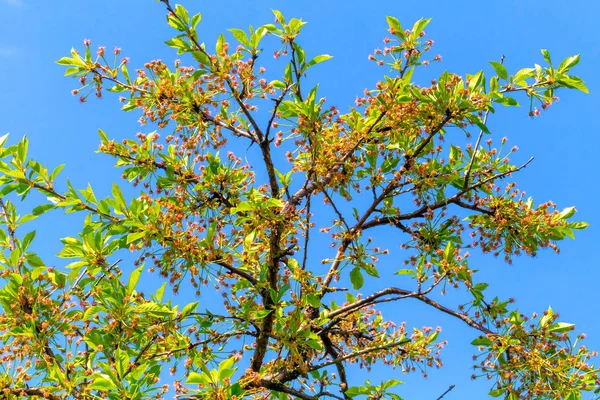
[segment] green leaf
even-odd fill
[[[572,217],[575,213],[576,212],[576,208],[574,207],[568,207],[564,209],[558,214],[558,219],[568,219]]]
[[[580,55],[578,53],[577,55],[569,57],[562,61],[558,68],[559,73],[564,73],[566,72],[579,63],[580,59]]]
[[[547,326],[548,324],[552,319],[554,315],[554,313],[551,307],[548,308],[548,309],[540,319],[540,326],[543,327]]]
[[[451,263],[454,259],[455,247],[453,242],[449,241],[446,246],[444,250],[444,259],[449,263]]]
[[[420,19],[415,22],[412,29],[411,30],[411,35],[414,39],[415,38],[419,37],[419,35],[429,23],[431,21],[431,17],[427,19]]]
[[[364,284],[364,278],[359,267],[356,267],[351,270],[350,275],[350,279],[353,286],[355,290],[359,290]]]
[[[389,172],[395,168],[398,164],[400,160],[398,157],[390,157],[385,159],[381,166],[381,172],[385,174]]]
[[[282,25],[282,26],[285,25],[285,20],[281,12],[277,10],[272,9],[271,11],[274,13],[278,23]]]
[[[249,43],[247,35],[243,30],[235,28],[228,29],[228,31],[232,33],[236,40],[242,44],[247,47],[249,46]]]
[[[123,209],[126,208],[126,202],[122,192],[118,184],[114,183],[113,182],[112,189],[112,194],[115,199]]]
[[[497,74],[499,78],[504,79],[504,80],[508,79],[508,73],[506,68],[500,63],[493,61],[489,62],[492,67],[493,67]]]
[[[175,7],[175,14],[181,18],[185,24],[189,24],[189,16],[188,12],[182,5],[178,4],[176,4]]]
[[[415,271],[411,269],[401,269],[397,271],[396,270],[395,274],[400,275],[414,275],[415,273]]]
[[[286,84],[278,80],[274,80],[269,83],[275,88],[278,89],[283,90],[286,88]]]
[[[306,296],[306,300],[309,305],[315,308],[320,308],[321,306],[321,302],[319,296],[313,294],[309,294],[311,295]]]
[[[585,229],[590,226],[589,225],[588,223],[579,221],[581,222],[573,222],[569,223],[568,227],[572,229],[577,230]]]
[[[142,271],[143,271],[144,266],[143,263],[140,267],[131,272],[128,283],[127,288],[127,294],[132,294],[136,286]]]
[[[67,57],[63,57],[56,61],[56,64],[60,65],[67,66],[75,65],[74,59],[72,58]]]
[[[199,304],[200,303],[196,301],[188,304],[182,309],[181,314],[181,318],[185,318],[195,311]]]
[[[231,357],[229,358],[224,360],[219,363],[218,370],[221,371],[232,368],[234,366],[235,362],[235,358]]]
[[[172,15],[171,15],[167,17],[167,21],[170,26],[178,30],[183,32],[186,30],[186,26],[183,24],[181,22],[176,16]]]
[[[573,330],[575,326],[574,324],[567,323],[563,322],[559,322],[549,326],[548,329],[550,332],[561,333],[567,332]]]
[[[322,54],[315,57],[310,61],[307,63],[305,69],[309,68],[312,66],[330,59],[334,57],[326,54]]]
[[[147,232],[145,231],[139,231],[141,232],[136,232],[128,234],[127,236],[126,243],[129,244],[138,241],[138,240],[147,236]]]
[[[544,58],[549,65],[552,66],[552,64],[551,60],[550,55],[547,49],[542,49],[541,51]]]
[[[497,76],[493,76],[490,80],[490,92],[493,93],[499,91],[498,78]]]
[[[223,48],[225,41],[224,35],[222,34],[220,34],[217,41],[216,46],[216,51],[217,55],[219,55],[223,52]]]
[[[114,355],[115,357],[115,364],[117,373],[119,377],[123,377],[127,368],[129,364],[129,358],[126,353],[126,352],[119,348],[117,348]]]
[[[393,32],[393,34],[397,36],[403,40],[406,38],[404,31],[398,19],[394,17],[390,16],[386,16],[386,19],[390,28]]]
[[[86,255],[81,247],[68,246],[64,248],[57,254],[58,257],[63,258],[72,258],[83,257]]]
[[[89,320],[94,316],[99,313],[103,313],[108,311],[107,310],[104,306],[95,305],[88,308],[87,308],[83,315],[83,320],[85,321]]]
[[[154,317],[161,318],[173,316],[174,312],[165,305],[159,304],[152,302],[149,302],[138,305],[137,309],[149,315]]]
[[[211,379],[206,374],[202,374],[192,371],[189,375],[187,380],[186,383],[187,384],[205,385],[211,383]]]
[[[163,283],[159,289],[157,291],[155,295],[156,298],[159,302],[162,301],[167,282],[163,282]]]
[[[8,132],[7,134],[4,135],[0,137],[0,148],[4,147],[5,144],[9,136]]]
[[[189,51],[191,48],[189,44],[180,38],[179,37],[175,37],[175,38],[165,41],[165,45],[166,44],[171,47],[178,49],[178,54],[182,54],[185,52]]]
[[[478,87],[483,85],[485,81],[485,76],[483,71],[479,71],[479,72],[472,76],[469,81],[468,87],[470,91],[474,91]]]
[[[90,376],[91,383],[86,387],[93,390],[97,390],[106,391],[114,390],[118,387],[116,385],[108,375],[104,374],[98,374],[100,373]]]
[[[35,237],[36,233],[36,231],[35,230],[26,234],[23,239],[21,245],[23,249],[23,250],[27,249]]]
[[[493,343],[492,342],[489,338],[485,336],[481,336],[472,341],[471,344],[475,346],[489,346]]]
[[[191,27],[194,31],[195,30],[198,24],[201,20],[201,15],[202,14],[198,13],[194,15],[191,20]]]
[[[561,76],[557,81],[564,86],[568,88],[575,89],[579,90],[587,94],[589,94],[589,90],[582,80],[576,77],[570,76]]]
[[[33,253],[26,253],[25,255],[26,261],[27,259],[28,264],[34,267],[45,266],[45,264],[43,261],[37,254]]]
[[[354,397],[362,394],[366,394],[362,388],[356,387],[350,387],[345,393],[346,396],[350,397]]]
[[[519,106],[518,102],[513,98],[509,97],[502,97],[494,100],[494,102],[504,105],[509,106]]]
[[[209,58],[205,52],[201,51],[193,51],[192,54],[193,58],[201,64],[206,66],[210,66],[211,62]]]

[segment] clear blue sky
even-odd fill
[[[487,62],[504,56],[509,72],[544,61],[539,50],[546,47],[556,61],[581,52],[581,62],[573,72],[585,80],[591,95],[573,91],[559,93],[560,101],[537,119],[528,119],[526,107],[503,112],[491,119],[490,126],[496,137],[508,136],[520,149],[517,160],[535,156],[535,161],[517,176],[520,187],[539,202],[552,199],[560,208],[577,205],[579,219],[591,223],[588,229],[579,233],[576,240],[563,242],[561,255],[543,251],[535,259],[518,258],[511,267],[493,258],[474,257],[470,266],[481,270],[479,280],[492,283],[487,292],[517,299],[517,307],[526,314],[552,307],[561,313],[561,320],[576,323],[578,331],[587,332],[586,346],[600,350],[600,326],[597,310],[600,275],[597,252],[600,235],[600,183],[597,170],[600,141],[595,138],[597,127],[600,53],[598,23],[600,9],[595,1],[576,0],[522,1],[482,1],[478,0],[409,2],[384,0],[367,2],[338,0],[293,2],[232,0],[226,1],[181,1],[190,11],[203,13],[199,33],[211,49],[220,32],[233,27],[256,26],[273,21],[270,8],[278,8],[287,16],[300,17],[309,22],[300,41],[309,54],[329,53],[335,58],[314,68],[310,80],[320,83],[320,93],[343,110],[354,101],[356,95],[374,84],[384,71],[366,60],[374,48],[382,46],[381,40],[386,34],[385,15],[394,15],[406,26],[421,17],[433,17],[426,34],[435,40],[434,51],[443,55],[443,63],[426,71],[433,79],[443,68],[460,74],[476,72],[483,68],[492,73]],[[121,113],[115,96],[81,105],[69,94],[76,82],[61,76],[65,70],[54,63],[74,46],[80,48],[84,38],[91,39],[93,45],[120,46],[134,68],[157,57],[169,63],[178,56],[162,42],[175,35],[165,22],[163,5],[151,0],[109,0],[97,1],[53,0],[0,0],[0,134],[10,132],[14,139],[29,135],[31,156],[48,165],[68,163],[62,174],[82,189],[89,181],[101,196],[109,193],[110,182],[121,178],[109,157],[94,154],[98,143],[96,128],[102,128],[112,137],[132,136],[139,131],[138,115]],[[477,333],[434,311],[422,314],[422,307],[413,303],[401,303],[389,308],[398,318],[443,328],[443,338],[450,342],[443,354],[444,368],[430,371],[427,381],[417,375],[397,377],[409,383],[398,392],[407,399],[435,399],[451,384],[458,385],[444,400],[485,398],[489,382],[470,382],[472,347],[468,344]],[[50,258],[60,249],[58,238],[78,233],[80,220],[56,216],[39,219],[37,249],[60,267],[62,260]],[[376,383],[380,378],[378,368],[369,378]]]

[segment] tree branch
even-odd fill
[[[314,371],[346,360],[355,358],[360,356],[366,354],[381,350],[388,350],[405,344],[410,343],[410,339],[406,339],[393,343],[385,345],[373,347],[354,352],[320,364],[310,366],[306,372]]]
[[[40,397],[44,399],[55,400],[62,400],[63,398],[62,396],[54,395],[47,391],[42,389],[36,388],[15,388],[5,387],[1,389],[0,388],[0,392],[4,392],[7,391],[15,396],[35,396]]]
[[[214,261],[214,263],[224,268],[232,273],[241,277],[242,277],[248,281],[255,287],[258,283],[257,279],[253,277],[253,276],[230,265],[223,261]]]
[[[452,385],[450,385],[448,389],[441,395],[435,400],[440,400],[447,394],[456,387],[455,386],[453,383]]]
[[[468,206],[464,208],[475,209],[490,215],[491,211],[483,209],[479,209],[476,205],[469,205],[465,203],[460,199],[464,194],[494,180],[503,178],[526,167],[534,159],[532,157],[519,167],[510,170],[493,176],[478,182],[448,198],[429,205],[425,205],[418,209],[409,213],[390,217],[377,218],[367,222],[362,227],[362,229],[366,229],[387,224],[394,224],[398,221],[403,220],[407,220],[424,216],[429,210],[435,210],[453,203],[461,206],[468,205]]]

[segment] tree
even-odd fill
[[[487,81],[483,71],[465,77],[446,72],[428,85],[420,85],[422,67],[441,58],[428,56],[434,42],[425,38],[426,18],[405,30],[397,19],[388,16],[389,34],[386,48],[368,57],[389,73],[344,113],[317,96],[317,86],[307,90],[306,74],[330,55],[308,56],[297,38],[305,22],[274,11],[277,22],[246,31],[231,28],[235,49],[220,35],[213,53],[195,33],[201,16],[162,0],[168,11],[167,22],[179,33],[167,43],[194,64],[150,62],[130,76],[127,58],[108,61],[103,47],[93,56],[90,42],[57,62],[82,84],[73,94],[101,96],[104,89],[122,94],[123,110],[142,113],[141,122],[157,130],[119,143],[100,130],[100,152],[113,156],[139,194],[128,200],[116,182],[110,197],[98,200],[91,187],[60,192],[55,186],[61,166],[51,172],[39,162],[27,158],[27,138],[8,146],[6,136],[1,139],[0,209],[4,227],[0,232],[2,362],[0,387],[7,398],[143,398],[164,395],[169,388],[156,385],[164,368],[177,375],[173,391],[184,398],[228,399],[233,398],[401,398],[392,390],[401,382],[391,378],[379,384],[348,381],[347,369],[385,364],[404,372],[441,366],[439,329],[407,327],[395,316],[386,320],[379,310],[382,303],[413,299],[458,319],[482,335],[474,341],[476,376],[492,379],[490,395],[510,399],[579,398],[582,391],[598,390],[598,369],[588,361],[595,353],[578,344],[584,335],[572,335],[574,325],[558,321],[553,309],[528,317],[513,307],[510,299],[489,298],[469,261],[470,250],[511,259],[516,255],[533,255],[587,226],[573,221],[574,207],[558,211],[551,201],[534,205],[511,179],[531,161],[515,166],[508,159],[516,149],[492,134],[485,123],[496,106],[516,106],[518,96],[529,98],[531,116],[553,104],[558,89],[588,90],[581,80],[569,72],[579,61],[578,54],[554,66],[547,51],[541,51],[547,67],[524,68],[510,75],[502,61],[490,62],[495,74]],[[30,249],[36,231],[22,232],[21,225],[51,210],[82,213],[85,225],[78,235],[65,238],[59,257],[73,260],[63,268],[51,267]],[[405,266],[391,270],[380,266],[388,251],[376,243],[374,231],[397,236]],[[284,74],[274,81],[259,63],[265,46],[273,45]],[[38,192],[45,196],[28,215],[18,216],[14,200]],[[166,281],[150,296],[135,288],[143,273]],[[201,300],[179,305],[167,291],[195,292]],[[459,299],[465,293],[470,297],[458,308],[447,306],[446,290]],[[218,293],[224,301],[202,312],[201,301]],[[377,277],[390,284],[380,290],[363,293]],[[137,257],[133,267],[117,258],[129,250]],[[331,255],[320,244],[326,237],[331,242]]]

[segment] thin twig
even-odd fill
[[[311,200],[312,196],[308,196],[307,199],[306,213],[305,226],[306,224],[305,232],[305,236],[303,253],[303,257],[301,269],[306,271],[306,267],[308,255],[309,238],[310,230]]]
[[[350,353],[333,360],[328,361],[320,364],[310,366],[306,371],[307,372],[315,371],[328,366],[335,364],[339,362],[358,357],[362,355],[371,353],[376,351],[383,350],[388,350],[392,348],[398,347],[405,344],[410,343],[410,339],[406,339],[393,343],[385,345],[373,347]]]
[[[452,390],[454,389],[455,385],[453,384],[451,385],[450,385],[448,389],[441,395],[435,400],[440,400],[448,393]]]
[[[323,193],[329,203],[330,203],[341,222],[343,223],[347,230],[351,229],[350,228],[345,219],[333,201],[333,200],[327,192],[326,190],[323,190]]]
[[[475,145],[473,149],[473,154],[469,163],[467,171],[465,176],[463,187],[464,190],[468,186],[470,175],[477,151],[479,146],[484,132],[482,128],[478,134],[478,138]],[[487,109],[484,116],[482,123],[484,125],[486,125],[488,117],[490,111],[491,110]],[[500,64],[503,64],[504,59],[504,55],[501,56]]]
[[[2,210],[3,217],[6,223],[9,236],[9,248],[11,251],[15,249],[15,232],[9,221],[6,206],[4,202],[3,198],[0,198],[0,206]]]
[[[526,167],[534,158],[532,157],[519,167],[518,167],[493,176],[478,182],[448,198],[437,202],[433,204],[425,205],[418,209],[409,213],[390,217],[377,218],[367,222],[360,228],[364,229],[368,229],[372,227],[388,224],[393,224],[397,221],[402,220],[406,220],[421,217],[427,212],[441,208],[451,204],[455,204],[460,205],[464,204],[461,199],[464,194],[470,191],[497,179],[501,179],[512,173],[517,172]],[[473,207],[464,207],[468,209]]]

